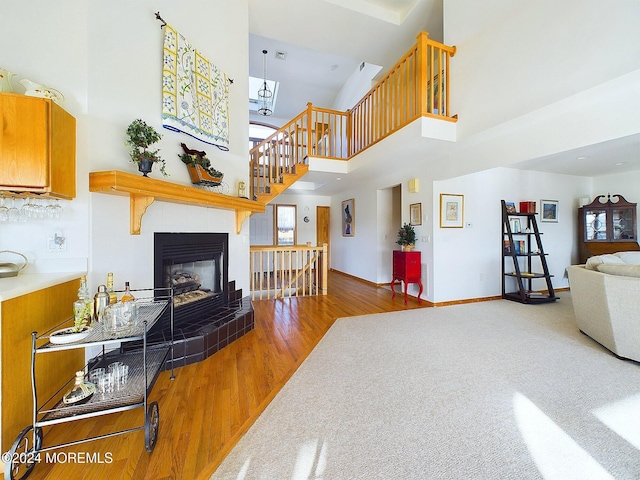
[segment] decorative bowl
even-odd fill
[[[58,330],[52,333],[49,338],[49,341],[54,344],[66,344],[76,342],[82,340],[88,336],[91,332],[92,328],[84,326],[82,330],[78,332],[74,332],[72,327],[70,327]]]

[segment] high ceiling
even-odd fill
[[[330,108],[338,92],[352,73],[364,62],[382,67],[382,72],[386,72],[415,42],[417,34],[421,31],[428,31],[431,38],[442,41],[442,4],[440,0],[249,0],[249,74],[254,77],[263,78],[263,50],[267,50],[267,77],[280,83],[274,117],[288,121],[304,110],[308,101],[319,107]],[[275,59],[275,52],[286,52],[286,60]]]
[[[443,0],[249,0],[249,74],[260,79],[263,74],[263,49],[268,50],[267,70],[269,79],[279,82],[277,102],[273,117],[258,117],[269,123],[286,122],[303,111],[309,101],[319,107],[332,107],[337,94],[346,81],[362,62],[380,66],[382,75],[414,44],[419,31],[427,31],[432,39],[443,41]],[[546,157],[527,160],[510,166],[516,168],[589,177],[640,170],[640,134]],[[525,0],[492,0],[480,9],[469,14],[468,26],[469,36],[499,20],[509,11]],[[318,189],[305,193],[335,194],[336,182],[328,182],[330,174],[309,174],[303,179],[310,184],[317,181]],[[343,176],[343,189],[352,181],[362,181],[349,175]],[[276,51],[286,53],[286,60],[275,59]],[[331,190],[320,187],[322,183],[335,185]]]

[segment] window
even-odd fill
[[[249,150],[250,150],[277,131],[277,128],[263,123],[250,122],[249,129]]]
[[[297,236],[297,226],[296,222],[297,214],[297,209],[296,205],[275,205],[275,223],[276,229],[275,236],[277,245],[295,245]]]

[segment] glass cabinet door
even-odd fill
[[[626,240],[635,238],[633,215],[633,209],[627,208],[614,209],[612,214],[613,228],[613,240]]]
[[[607,240],[607,234],[606,230],[607,226],[607,210],[592,210],[585,211],[585,241],[603,240]]]

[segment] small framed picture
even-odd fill
[[[354,204],[355,200],[352,198],[342,202],[342,236],[349,237],[355,236],[355,219]]]
[[[462,228],[464,219],[464,196],[457,194],[440,194],[440,228]]]
[[[410,204],[410,225],[415,226],[422,225],[421,203]]]
[[[540,200],[541,208],[540,207],[541,217],[541,222],[558,222],[558,200]]]
[[[515,214],[516,212],[516,207],[514,202],[505,202],[506,210],[508,214]]]

